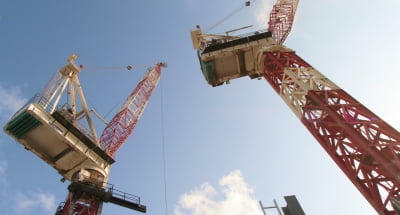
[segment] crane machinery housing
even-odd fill
[[[148,71],[104,130],[99,139],[91,116],[91,111],[88,106],[78,76],[81,71],[82,67],[75,64],[76,55],[72,55],[65,66],[58,70],[40,95],[35,96],[12,117],[4,127],[4,131],[24,146],[27,150],[31,151],[53,168],[66,180],[72,182],[68,187],[69,193],[65,201],[57,208],[56,215],[100,215],[103,202],[109,202],[142,212],[146,212],[146,206],[142,204],[139,197],[115,189],[113,185],[107,183],[111,166],[115,162],[114,157],[117,151],[132,133],[161,77],[161,68],[167,65],[163,63],[158,63]],[[65,104],[61,104],[62,98],[66,99]],[[126,69],[131,70],[132,66]]]
[[[228,83],[233,79],[246,76],[259,79],[264,78],[285,102],[303,124],[377,212],[381,215],[389,215],[400,214],[400,133],[387,123],[322,74],[301,58],[292,50],[282,45],[291,29],[299,0],[277,0],[269,16],[269,29],[239,36],[204,34],[199,26],[190,32],[193,46],[197,51],[201,69],[206,80],[213,87]]]

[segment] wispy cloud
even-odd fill
[[[7,211],[6,214],[28,214],[33,211],[41,211],[40,215],[41,214],[49,213],[47,214],[53,214],[56,208],[55,197],[53,194],[42,192],[26,192],[28,193],[17,192],[16,195],[10,195],[10,193],[7,186],[6,173],[8,169],[8,161],[3,159],[0,163],[0,198],[1,196],[0,203],[0,212],[2,215],[5,211],[10,209],[9,205],[14,208],[14,213],[10,213]]]
[[[1,178],[4,174],[5,175],[6,172],[8,167],[8,161],[6,160],[1,160],[0,163],[0,176]]]
[[[5,195],[6,197],[7,187],[7,179],[6,174],[8,167],[8,161],[6,160],[0,160],[0,196],[4,197]],[[1,200],[4,198],[0,199],[0,205],[3,201]]]
[[[269,0],[264,0],[260,2],[257,3],[261,4],[256,8],[255,13],[256,20],[259,26],[257,27],[260,28],[265,28],[269,27],[267,26],[269,18],[269,15],[272,9],[273,5],[273,1]]]
[[[31,193],[29,194],[18,192],[15,198],[15,210],[17,214],[22,214],[31,212],[33,210],[40,210],[48,212],[54,212],[56,207],[55,201],[55,197],[53,194],[47,193]]]
[[[400,2],[397,0],[391,0],[391,1],[395,6],[396,7],[400,8]]]
[[[260,207],[259,209],[258,201],[251,196],[253,189],[247,185],[243,178],[241,173],[238,169],[220,179],[219,183],[221,187],[221,191],[224,197],[221,201],[213,200],[218,193],[216,189],[207,183],[202,184],[200,187],[193,190],[188,193],[181,196],[178,206],[175,209],[175,215],[218,215],[222,214],[237,215],[253,215],[262,214]]]
[[[0,118],[7,117],[8,117],[15,112],[22,106],[26,103],[27,99],[22,96],[21,90],[19,87],[13,86],[13,87],[0,83]]]

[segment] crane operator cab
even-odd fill
[[[275,45],[275,41],[272,38],[272,33],[267,31],[257,31],[249,34],[238,36],[230,36],[228,32],[224,35],[203,34],[199,26],[195,29],[191,31],[191,37],[194,49],[197,49],[197,52],[201,68],[203,74],[208,83],[214,87],[217,86],[222,85],[224,82],[228,84],[231,79],[233,79],[245,76],[249,76],[251,79],[260,77],[262,73],[262,68],[260,68],[262,60],[262,48],[271,45]]]

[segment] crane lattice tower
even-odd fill
[[[141,203],[139,197],[117,190],[108,181],[111,165],[115,162],[114,158],[115,154],[132,133],[161,77],[161,68],[167,66],[163,63],[158,63],[148,71],[104,130],[99,139],[90,113],[95,111],[89,109],[78,76],[83,66],[77,66],[74,62],[77,56],[73,55],[68,60],[68,64],[57,71],[41,94],[35,96],[13,116],[4,127],[5,132],[56,170],[62,175],[63,179],[71,182],[68,188],[69,192],[65,202],[58,207],[56,213],[58,215],[101,215],[103,202],[109,202],[142,212],[146,212],[146,206]],[[66,103],[60,104],[67,96]],[[128,66],[128,70],[133,68]]]
[[[300,57],[292,50],[282,45],[291,29],[298,2],[297,0],[278,0],[271,11],[268,30],[256,32],[239,36],[204,34],[198,25],[191,33],[193,46],[198,52],[201,69],[206,80],[213,87],[228,83],[233,79],[246,76],[259,79],[264,78],[284,101],[344,173],[379,214],[386,215],[400,214],[400,133],[391,126],[322,74]]]

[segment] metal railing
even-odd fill
[[[47,112],[50,114],[53,114],[49,112],[53,109],[53,104],[49,102],[47,98],[38,93],[36,93],[33,97],[26,102],[12,117],[12,118],[18,115],[26,109],[29,105],[34,103],[39,105],[40,106]],[[72,116],[68,111],[67,109],[68,109],[66,104],[65,104],[61,106],[56,106],[58,107],[54,109],[59,113],[85,135],[89,138],[94,142],[95,142],[95,140],[93,136],[85,126],[81,124],[78,120],[74,120]]]
[[[114,189],[114,185],[107,183],[107,192],[110,192],[112,196],[123,200],[135,203],[139,205],[140,205],[140,197],[135,195],[130,194],[116,189]]]

